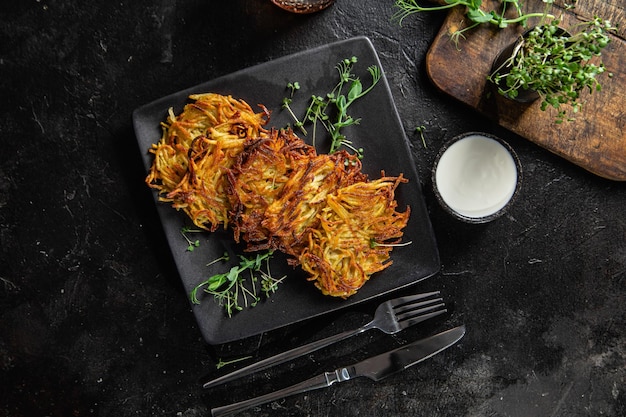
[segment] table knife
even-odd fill
[[[211,409],[212,417],[227,416],[274,400],[296,394],[327,387],[336,382],[343,382],[358,377],[366,377],[375,381],[381,380],[433,356],[458,342],[465,335],[466,329],[463,325],[400,347],[385,353],[369,358],[350,366],[339,368],[332,372],[327,372],[286,388],[264,395],[240,402]]]

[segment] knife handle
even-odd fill
[[[204,384],[203,388],[209,388],[246,375],[263,370],[268,368],[302,356],[365,331],[372,327],[368,324],[358,329],[346,331],[302,346],[297,347],[285,352],[267,358],[230,373],[217,378]]]
[[[350,379],[348,372],[343,367],[333,372],[327,372],[283,389],[257,397],[236,403],[211,409],[211,416],[218,417],[227,416],[250,408],[259,405],[289,396],[313,390],[327,387],[336,382],[341,382]]]

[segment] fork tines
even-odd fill
[[[394,300],[393,305],[393,309],[398,321],[403,321],[413,319],[412,324],[419,322],[443,313],[447,312],[443,298],[437,296],[441,293],[438,291],[433,292],[404,297]],[[433,298],[426,299],[429,297],[437,297]]]

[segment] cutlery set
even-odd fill
[[[230,415],[280,398],[330,386],[334,383],[347,381],[357,377],[366,377],[375,381],[381,380],[433,356],[458,342],[464,336],[466,329],[463,325],[408,344],[349,366],[339,368],[331,372],[327,372],[286,388],[244,401],[211,409],[213,417]],[[212,380],[204,384],[203,388],[210,388],[291,360],[372,329],[377,329],[387,334],[393,334],[414,325],[447,312],[438,291],[390,299],[377,307],[372,321],[356,329],[343,332],[290,350],[262,360],[235,371]]]

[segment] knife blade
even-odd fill
[[[236,403],[211,409],[212,417],[226,416],[275,400],[296,394],[327,387],[336,382],[343,382],[358,377],[366,377],[375,381],[379,381],[427,359],[455,344],[465,335],[466,327],[462,325],[375,356],[369,358],[350,366],[338,368],[332,372],[327,372],[286,388],[264,395]]]

